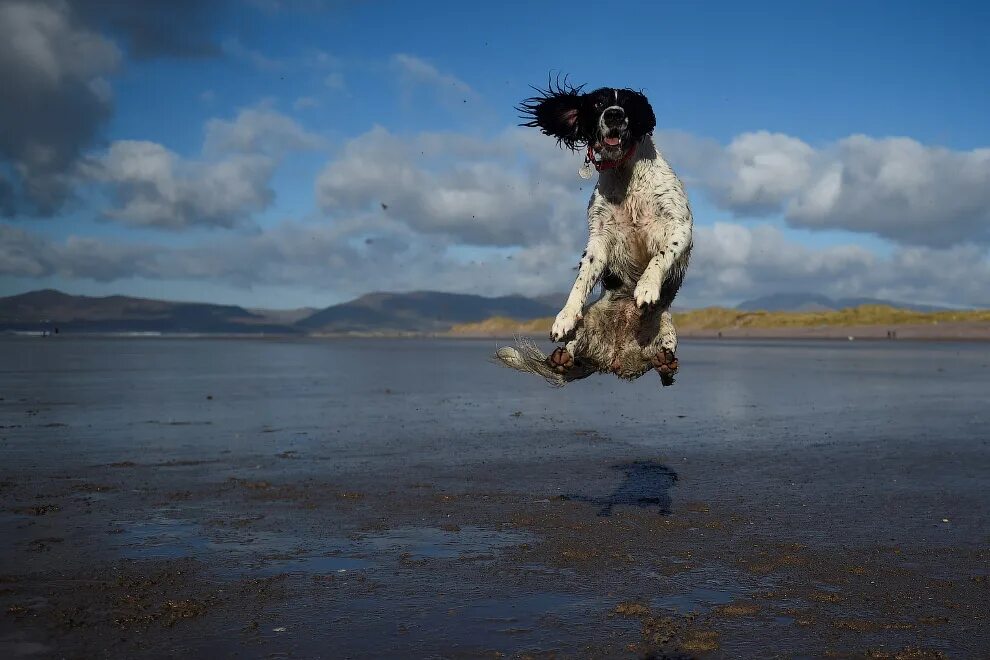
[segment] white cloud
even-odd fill
[[[127,140],[113,142],[105,153],[89,161],[81,170],[86,179],[108,185],[117,204],[105,212],[106,217],[125,224],[176,230],[194,226],[232,227],[245,224],[252,215],[268,207],[275,197],[269,182],[280,158],[290,151],[318,148],[323,145],[322,138],[306,131],[295,121],[268,108],[245,108],[232,120],[213,119],[207,123],[202,159],[186,159],[155,142]]]
[[[316,179],[316,196],[321,209],[337,217],[371,210],[385,204],[384,213],[418,232],[444,235],[466,244],[512,246],[531,245],[556,237],[563,246],[575,247],[584,231],[583,208],[585,201],[578,189],[582,182],[576,177],[577,160],[565,157],[548,139],[534,141],[524,130],[510,130],[488,140],[457,134],[431,133],[404,138],[378,127],[346,143],[339,157],[328,164]]]
[[[809,178],[814,150],[802,141],[779,133],[758,132],[745,134],[734,139],[726,149],[732,177],[725,182],[726,186],[720,193],[726,205],[737,209],[758,211],[775,209],[794,191],[804,186]]]
[[[280,157],[290,151],[319,149],[325,146],[323,138],[307,131],[293,119],[266,107],[242,109],[233,120],[211,119],[206,124],[203,151],[208,154],[241,153],[260,153]]]
[[[107,217],[125,224],[173,229],[182,229],[193,225],[231,227],[241,223],[252,213],[265,209],[275,196],[268,183],[276,162],[267,156],[237,154],[214,162],[184,160],[160,144],[144,141],[118,141],[113,143],[107,153],[86,170],[93,180],[111,185],[118,205],[105,213]]]
[[[55,260],[55,251],[48,240],[43,237],[9,225],[0,224],[0,274],[9,276],[32,277],[41,277],[51,274]]]
[[[959,152],[937,147],[929,147],[907,138],[878,139],[859,135],[845,138],[823,156],[809,184],[799,188],[788,202],[786,214],[790,224],[812,228],[833,227],[874,233],[903,243],[941,247],[973,241],[990,242],[990,148]]]
[[[57,274],[67,278],[79,278],[105,282],[113,281],[143,272],[144,264],[159,251],[151,246],[137,246],[103,241],[99,239],[71,237],[60,243],[13,226],[0,224],[0,275],[27,277],[44,277]]]
[[[551,239],[520,249],[482,251],[469,258],[448,241],[419,234],[401,224],[370,214],[332,225],[288,221],[250,235],[236,234],[191,249],[73,237],[60,242],[0,223],[0,275],[31,277],[55,275],[108,282],[136,277],[164,280],[210,281],[247,289],[257,286],[287,286],[316,293],[330,288],[338,295],[356,295],[375,290],[404,291],[426,289],[499,295],[513,293],[535,295],[561,291],[570,285],[574,253],[563,250]],[[836,297],[877,297],[909,302],[982,306],[990,305],[990,259],[986,250],[972,245],[945,249],[903,247],[884,257],[852,244],[815,249],[799,244],[772,226],[748,227],[729,222],[698,228],[692,264],[677,304],[684,306],[737,302],[742,299],[786,291],[815,291]]]
[[[814,291],[837,297],[876,297],[908,302],[982,306],[990,303],[990,256],[985,248],[969,245],[941,249],[922,247],[896,248],[889,257],[884,257],[855,244],[838,245],[815,249],[790,240],[778,228],[768,225],[749,227],[733,223],[717,223],[711,227],[696,228],[695,248],[684,291],[689,301],[700,304],[716,301],[734,302],[746,298],[781,292]]]
[[[740,135],[724,148],[715,147],[708,141],[674,133],[658,135],[676,168],[684,170],[689,181],[708,191],[716,203],[740,216],[757,216],[781,213],[791,226],[815,229],[840,229],[873,234],[907,245],[945,247],[973,242],[990,243],[990,148],[957,151],[924,145],[910,138],[873,138],[856,134],[817,150],[800,140],[781,134],[759,132]]]
[[[313,224],[288,221],[253,234],[237,234],[190,249],[89,238],[70,237],[61,242],[0,223],[0,275],[31,277],[59,276],[106,282],[134,278],[207,281],[248,289],[257,286],[288,286],[317,293],[331,288],[336,295],[357,295],[373,290],[405,291],[426,289],[471,292],[489,295],[519,292],[535,295],[560,290],[569,273],[569,262],[560,260],[556,247],[545,244],[504,254],[492,253],[469,258],[456,254],[451,243],[432,237],[424,237],[386,219],[364,216],[345,223]]]
[[[870,251],[855,245],[834,246],[815,250],[788,240],[780,230],[767,224],[750,228],[739,224],[721,222],[712,226],[696,228],[693,254],[689,274],[691,295],[708,300],[732,300],[785,290],[821,291],[852,279],[858,279],[880,266],[878,258]]]

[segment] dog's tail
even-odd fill
[[[561,387],[566,383],[566,379],[550,367],[547,361],[548,356],[543,353],[535,343],[525,338],[517,338],[517,347],[506,346],[498,348],[495,357],[502,365],[524,372],[536,374],[542,377],[552,386]]]

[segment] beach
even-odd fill
[[[990,592],[990,433],[990,343],[913,341],[900,334],[898,341],[683,340],[680,371],[675,386],[663,389],[654,373],[631,383],[600,375],[559,389],[492,363],[496,341],[456,339],[0,338],[0,656],[7,657],[467,657],[981,657],[990,654],[986,609]]]

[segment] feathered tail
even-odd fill
[[[537,345],[530,340],[523,338],[517,338],[517,348],[506,346],[498,349],[495,356],[498,361],[504,366],[524,372],[536,374],[542,377],[552,386],[561,387],[566,383],[565,377],[552,369],[547,362],[548,356],[541,351]]]

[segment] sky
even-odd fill
[[[963,307],[990,306],[990,44],[990,4],[979,2],[544,2],[363,2],[291,0],[0,0],[0,296],[49,287],[85,296],[118,294],[274,308],[324,307],[373,291],[435,290],[486,295],[540,295],[568,290],[586,237],[585,209],[591,186],[576,175],[583,159],[520,122],[514,107],[551,76],[567,74],[571,83],[642,89],[659,119],[654,138],[687,187],[695,219],[695,248],[679,306],[726,304],[778,292],[811,292]]]

